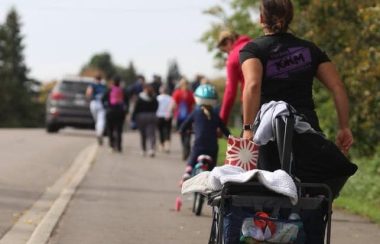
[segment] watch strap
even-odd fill
[[[253,131],[254,129],[254,124],[244,124],[243,126],[243,130],[249,130]]]

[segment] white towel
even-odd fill
[[[181,193],[184,194],[195,192],[205,193],[209,193],[213,191],[210,187],[208,179],[209,177],[210,171],[204,171],[189,179],[183,182],[181,190]]]
[[[297,190],[293,180],[284,170],[277,170],[273,172],[255,169],[255,170],[246,171],[239,167],[229,165],[225,165],[220,167],[216,167],[210,172],[203,172],[191,178],[183,183],[182,188],[182,194],[194,192],[208,193],[222,189],[223,184],[230,182],[243,183],[255,179],[269,189],[278,193],[289,197],[292,204],[296,204],[298,200]]]

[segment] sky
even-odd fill
[[[200,72],[210,78],[223,76],[225,71],[214,68],[213,54],[208,52],[206,45],[198,41],[203,32],[208,29],[215,19],[202,13],[202,11],[216,4],[220,4],[224,1],[210,0],[0,0],[0,21],[4,21],[7,13],[11,7],[15,7],[21,18],[25,60],[30,71],[29,77],[44,81],[49,81],[62,78],[66,75],[77,75],[82,66],[87,63],[94,54],[108,51],[112,56],[114,63],[125,67],[132,61],[139,72],[145,75],[148,80],[156,73],[166,78],[169,61],[173,59],[177,60],[181,73],[190,79]]]

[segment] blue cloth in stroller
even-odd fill
[[[294,244],[323,244],[324,240],[326,223],[325,215],[327,206],[322,206],[322,208],[314,210],[304,210],[300,212],[300,216],[303,224],[303,234],[299,234],[298,238]],[[250,217],[255,215],[256,210],[252,208],[232,206],[228,201],[225,206],[225,212],[223,224],[224,234],[224,244],[238,244],[241,236],[241,227],[243,222],[245,218]],[[288,216],[292,209],[282,209],[280,215],[281,216]],[[264,211],[270,212],[272,210],[270,209]]]

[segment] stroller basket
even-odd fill
[[[257,182],[249,182],[247,183],[228,183],[224,185],[222,190],[212,196],[209,195],[209,203],[213,208],[213,222],[209,240],[209,244],[214,243],[224,243],[224,219],[228,212],[228,208],[232,208],[249,209],[250,211],[244,213],[245,218],[253,218],[256,212],[264,211],[279,216],[284,213],[288,215],[294,211],[298,212],[311,211],[319,209],[326,208],[326,217],[327,231],[326,236],[327,244],[330,244],[331,226],[332,200],[333,198],[331,191],[327,185],[310,183],[299,183],[297,186],[301,193],[297,205],[293,206],[288,197],[275,193],[269,190],[261,184]],[[288,222],[287,218],[280,217],[274,221],[282,225]],[[312,196],[307,194],[307,192],[313,192]],[[266,242],[269,243],[285,243],[283,242]],[[292,242],[284,242],[287,243],[294,243]]]

